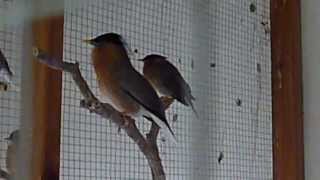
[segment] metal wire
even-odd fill
[[[14,130],[18,129],[20,124],[20,103],[21,99],[19,89],[21,81],[21,66],[23,39],[23,30],[17,26],[4,25],[0,27],[0,49],[4,54],[14,75],[12,84],[7,91],[0,91],[0,154],[0,168],[6,170],[5,159],[7,144],[4,138],[8,137],[10,133]],[[0,1],[0,11],[11,6],[11,2],[4,1]]]
[[[271,76],[269,0],[203,0],[142,0],[138,1],[110,0],[89,0],[77,9],[72,8],[77,1],[67,0],[65,12],[64,59],[72,62],[76,61],[80,62],[82,72],[95,93],[99,95],[95,76],[90,59],[91,47],[81,43],[82,39],[99,35],[106,32],[116,32],[124,36],[131,50],[130,56],[133,64],[141,72],[142,64],[135,60],[151,53],[159,53],[167,57],[180,71],[191,87],[196,97],[196,107],[200,115],[198,120],[190,109],[176,102],[166,113],[178,139],[178,145],[174,146],[160,139],[160,152],[168,179],[182,180],[207,179],[244,179],[272,179],[272,155]],[[61,158],[61,178],[70,180],[77,179],[133,179],[150,180],[151,175],[147,162],[134,143],[122,132],[118,133],[117,127],[105,120],[80,108],[81,95],[69,76],[65,75],[63,81],[63,112]],[[151,124],[142,119],[137,119],[139,127],[145,134]],[[172,122],[173,117],[177,117],[176,121]]]

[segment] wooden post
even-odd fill
[[[33,93],[33,133],[32,144],[33,148],[32,155],[32,174],[33,180],[55,180],[59,179],[60,157],[60,138],[61,110],[62,88],[62,73],[51,69],[42,64],[41,64],[34,60],[33,63],[33,78],[34,82]],[[34,41],[33,44],[49,53],[57,59],[62,60],[63,56],[63,31],[64,19],[63,15],[58,17],[48,17],[39,19],[33,22],[32,27],[32,32]]]
[[[302,91],[302,73],[301,50],[300,13],[300,0],[271,0],[271,13],[272,63],[272,79],[273,109],[273,148],[274,180],[304,180],[304,154],[303,131]]]

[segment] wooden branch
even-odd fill
[[[148,134],[146,136],[147,140],[154,150],[158,155],[157,159],[158,158],[160,160],[159,154],[159,150],[157,144],[157,138],[159,134],[160,130],[160,127],[152,121],[151,121],[152,123],[151,127]],[[161,101],[162,101],[165,107],[165,109],[168,109],[172,103],[173,103],[174,99],[170,97],[161,97]],[[151,170],[153,179],[156,179],[156,171],[155,173],[151,167]],[[153,119],[149,119],[151,120]],[[163,167],[162,168],[163,170]]]
[[[153,180],[166,180],[164,169],[162,165],[157,144],[157,137],[159,133],[159,127],[155,124],[153,122],[149,132],[145,138],[140,132],[135,123],[135,120],[129,117],[122,114],[115,109],[109,104],[103,103],[98,100],[92,92],[81,74],[78,63],[70,63],[57,60],[37,48],[33,48],[33,55],[42,63],[54,69],[67,72],[71,74],[74,81],[80,90],[82,95],[84,96],[84,100],[81,99],[80,106],[87,109],[91,112],[95,113],[106,119],[110,119],[114,123],[124,130],[127,134],[138,146],[140,150],[146,158],[151,169]],[[167,109],[172,103],[173,99],[172,98],[165,97],[161,98],[161,99]]]

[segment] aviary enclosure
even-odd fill
[[[63,179],[70,180],[93,179],[127,180],[131,179],[148,180],[179,180],[244,179],[242,180],[303,179],[303,153],[301,97],[301,78],[299,1],[251,0],[94,0],[38,1],[0,0],[0,49],[3,55],[0,64],[0,138],[10,138],[0,142],[0,179]],[[192,109],[167,96],[158,96],[165,107],[165,114],[177,140],[176,144],[172,143],[161,128],[154,123],[141,116],[132,118],[105,101],[97,79],[91,54],[94,48],[82,40],[113,32],[122,36],[125,49],[134,68],[142,75],[144,63],[139,60],[147,55],[156,54],[164,56],[174,65],[191,88],[196,114]],[[168,75],[168,69],[163,69],[162,76]],[[15,131],[19,130],[18,139],[14,140]],[[146,90],[140,87],[139,91]],[[12,73],[8,73],[8,67]]]

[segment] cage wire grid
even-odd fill
[[[178,145],[174,146],[166,141],[162,135],[158,141],[161,156],[168,179],[182,180],[207,179],[254,179],[272,179],[272,137],[271,68],[269,0],[202,0],[138,0],[92,0],[80,3],[74,0],[65,0],[64,48],[64,60],[73,62],[79,61],[81,71],[94,93],[100,97],[90,57],[91,47],[82,43],[82,39],[96,36],[106,32],[115,32],[123,35],[129,46],[131,62],[141,72],[142,64],[136,60],[150,53],[158,53],[167,57],[180,71],[191,87],[196,99],[196,108],[200,116],[198,120],[190,109],[175,102],[166,113],[178,140]],[[122,132],[118,133],[118,128],[107,120],[80,108],[79,103],[82,97],[69,75],[63,74],[63,92],[61,144],[61,178],[70,180],[77,179],[139,179],[143,180],[151,179],[151,173],[146,160],[135,144]],[[146,120],[137,119],[139,129],[145,134],[149,129],[150,124]],[[171,121],[177,117],[176,122]]]
[[[20,107],[21,99],[19,89],[21,82],[21,62],[23,47],[23,29],[18,25],[5,24],[4,22],[0,22],[0,48],[7,60],[9,64],[10,68],[13,72],[14,76],[12,82],[7,91],[0,91],[0,168],[6,171],[5,159],[7,147],[7,142],[3,139],[9,136],[11,132],[19,128],[20,122],[20,113],[21,105]],[[3,15],[1,11],[8,7],[12,6],[12,3],[7,1],[0,1],[0,15]]]

